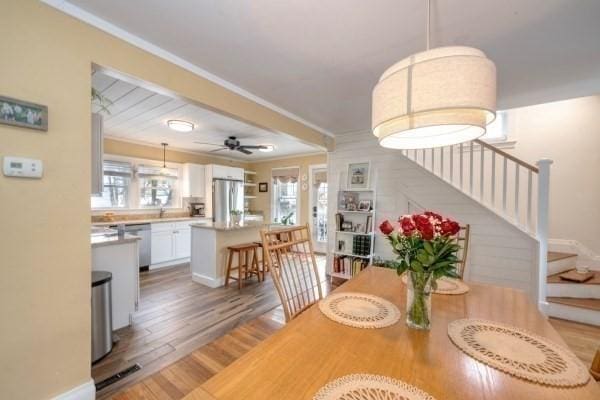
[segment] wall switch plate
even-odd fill
[[[43,174],[43,164],[41,160],[30,159],[18,157],[13,157],[5,156],[3,160],[3,172],[6,177],[17,177],[28,178],[41,179]]]

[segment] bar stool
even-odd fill
[[[259,281],[262,281],[261,272],[258,265],[257,254],[258,245],[255,243],[246,243],[227,247],[229,251],[228,258],[225,286],[228,286],[229,279],[236,279],[238,283],[238,289],[243,288],[243,280],[247,279],[253,275],[256,275]],[[238,262],[236,267],[233,264],[233,259],[236,254]],[[231,271],[238,271],[237,278],[231,275]]]

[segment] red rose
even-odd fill
[[[457,234],[460,230],[460,226],[456,221],[448,220],[449,219],[442,221],[441,226],[441,231],[443,235],[448,236],[452,236]]]
[[[394,228],[392,224],[387,220],[386,220],[380,224],[379,228],[382,233],[386,235],[387,235],[391,234],[394,230]]]
[[[415,215],[413,218],[417,229],[421,235],[424,240],[433,240],[435,230],[433,225],[430,221],[427,215],[421,214],[423,215]]]
[[[442,216],[436,213],[430,211],[426,211],[425,213],[424,211],[424,215],[429,216],[427,217],[432,217],[441,222],[443,220]]]
[[[399,221],[400,223],[400,227],[402,231],[403,235],[408,236],[412,235],[416,228],[415,224],[410,216],[404,216],[406,217],[401,217]]]

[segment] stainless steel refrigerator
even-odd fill
[[[221,179],[213,179],[213,191],[212,195],[213,205],[213,221],[217,223],[231,223],[231,211],[233,210],[244,211],[244,185],[242,181]]]

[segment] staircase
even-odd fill
[[[558,318],[569,320],[600,326],[600,271],[591,271],[595,275],[589,280],[582,283],[578,283],[562,279],[560,276],[563,273],[574,270],[577,262],[577,254],[556,252],[548,252],[547,300],[549,304],[547,309],[548,315]]]
[[[537,240],[539,244],[538,257],[538,303],[541,310],[545,313],[548,306],[546,293],[548,238],[548,215],[550,170],[551,160],[543,159],[538,161],[535,166],[527,163],[508,153],[479,139],[470,142],[436,148],[401,151],[403,155],[462,192],[510,223]]]

